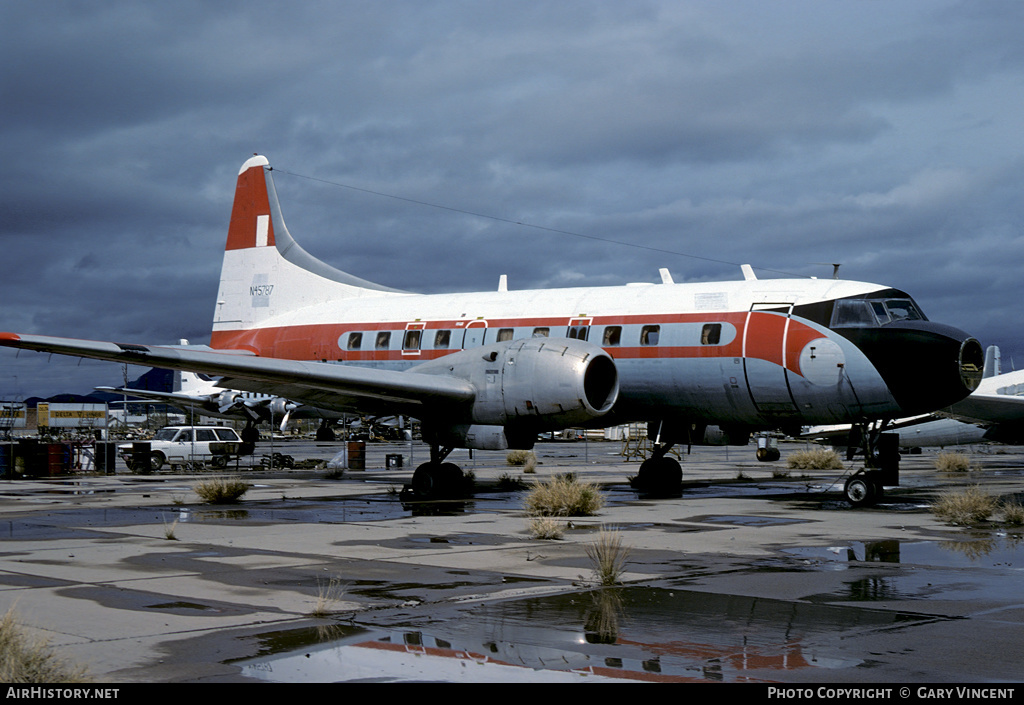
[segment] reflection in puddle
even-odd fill
[[[920,617],[890,611],[636,586],[481,605],[452,620],[397,628],[347,627],[343,637],[323,641],[315,629],[291,634],[287,644],[268,634],[257,657],[236,663],[247,677],[278,682],[337,682],[361,680],[445,681],[564,681],[583,680],[744,682],[772,678],[772,673],[856,666],[860,660],[844,655],[836,645],[844,635],[922,622]]]
[[[788,553],[820,561],[825,565],[845,563],[847,567],[890,564],[905,566],[918,566],[921,570],[872,572],[845,583],[841,590],[803,597],[813,602],[879,602],[897,600],[941,600],[959,602],[993,600],[1014,603],[1019,599],[1020,570],[1024,563],[1021,536],[1001,535],[970,539],[936,542],[910,542],[888,541],[849,544],[841,547],[788,549]]]
[[[782,525],[805,523],[807,520],[801,519],[774,517],[769,517],[750,515],[723,515],[721,516],[712,516],[696,518],[694,519],[709,523],[720,523],[744,526],[759,526]]]
[[[804,547],[785,549],[785,553],[811,559],[840,562],[873,562],[952,567],[972,567],[1024,565],[1024,543],[1021,536],[1008,534],[999,536],[986,536],[970,539],[935,542],[931,541],[907,542],[892,540],[873,542],[853,542],[842,546],[820,547]]]

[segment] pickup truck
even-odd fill
[[[131,469],[137,472],[141,471],[157,472],[166,462],[173,466],[196,462],[209,463],[215,467],[225,467],[230,459],[241,454],[243,449],[243,440],[233,428],[216,426],[174,426],[160,429],[149,442],[150,448],[150,463],[148,469],[133,468],[133,444],[123,444],[118,447],[119,453]]]

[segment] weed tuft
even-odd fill
[[[960,452],[949,451],[940,453],[935,457],[934,464],[938,471],[949,473],[958,473],[969,472],[973,469],[971,465],[969,456]]]
[[[515,491],[528,489],[528,484],[521,478],[509,473],[502,473],[498,478],[497,485],[500,490],[507,491]]]
[[[977,485],[963,490],[951,490],[943,493],[931,507],[933,514],[953,525],[970,526],[987,520],[998,507],[998,503],[996,499],[986,494]]]
[[[318,579],[318,594],[313,608],[310,613],[310,616],[317,617],[326,617],[333,613],[336,605],[343,597],[345,593],[345,585],[340,578],[332,577],[325,584]]]
[[[552,517],[540,516],[532,519],[529,525],[529,529],[533,538],[547,540],[559,540],[563,538],[564,532],[564,525]]]
[[[44,639],[31,637],[16,620],[13,610],[9,610],[0,620],[0,683],[83,683],[89,681],[84,667],[71,664],[59,658]]]
[[[169,526],[164,520],[164,533],[165,539],[170,540],[178,540],[176,536],[176,530],[178,523],[178,519],[175,519]]]
[[[602,527],[595,541],[587,546],[586,551],[591,561],[594,574],[599,584],[603,586],[609,586],[618,584],[622,575],[625,571],[625,564],[629,554],[629,548],[623,546],[621,533],[617,530],[609,529]]]
[[[787,458],[787,465],[790,469],[807,470],[836,470],[845,468],[839,453],[831,449],[817,448],[793,452]]]
[[[529,516],[553,516],[557,517],[578,516],[592,516],[604,506],[604,499],[595,483],[578,481],[574,475],[555,476],[546,482],[536,482],[525,498],[525,509]]]
[[[1024,506],[1015,500],[1001,502],[1000,509],[1003,515],[1003,519],[1005,523],[1016,526],[1024,525]]]
[[[205,502],[211,504],[228,504],[237,502],[252,485],[237,477],[220,477],[203,480],[193,486],[193,491]]]
[[[510,466],[522,467],[524,473],[533,474],[536,470],[537,460],[533,451],[521,450],[511,450],[507,453],[506,461]]]

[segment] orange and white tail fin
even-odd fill
[[[403,292],[372,283],[336,269],[311,256],[294,241],[284,223],[268,160],[257,154],[245,162],[239,173],[229,227],[214,318],[211,345],[216,348],[234,347],[240,333],[270,325],[301,325],[309,322],[303,312],[328,302],[359,297],[397,295]]]

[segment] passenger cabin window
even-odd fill
[[[212,429],[196,429],[196,440],[200,442],[211,442],[217,440],[215,433]]]
[[[621,334],[622,330],[621,326],[609,326],[605,328],[603,336],[603,346],[616,346],[620,345],[621,339]]]
[[[375,348],[378,350],[385,350],[390,348],[390,341],[391,333],[388,331],[382,331],[377,333],[375,343]]]
[[[403,350],[419,350],[420,348],[422,335],[422,329],[411,329],[405,331],[403,342]]]
[[[434,349],[447,349],[450,345],[451,330],[438,330],[435,335],[434,342]]]
[[[348,338],[347,347],[348,350],[360,350],[362,343],[362,332],[354,332],[349,334]]]
[[[660,336],[660,325],[645,325],[641,330],[640,343],[644,346],[653,346],[658,344]]]
[[[701,345],[718,345],[720,341],[722,328],[721,324],[705,324],[702,329],[701,338]]]
[[[497,335],[497,342],[501,342],[513,340],[514,336],[514,329],[510,328],[503,328],[498,330]]]
[[[549,337],[549,327],[538,327],[533,329],[532,337],[536,338],[543,337]]]

